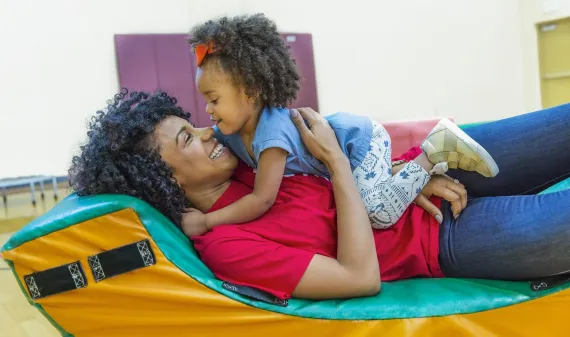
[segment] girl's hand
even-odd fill
[[[182,214],[182,229],[185,234],[189,237],[201,235],[209,231],[207,224],[206,215],[200,211],[192,208],[187,208],[189,209],[185,209],[185,213]]]

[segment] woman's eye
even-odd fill
[[[185,142],[187,145],[192,138],[192,135],[191,134],[187,134],[186,137]]]
[[[210,102],[212,104],[216,104],[218,100],[219,99],[215,99]]]

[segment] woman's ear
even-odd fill
[[[180,184],[178,180],[175,176],[173,172],[173,176],[170,179],[171,182],[181,188],[183,188],[182,184]]]

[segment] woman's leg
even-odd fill
[[[559,106],[498,121],[466,129],[465,132],[487,150],[495,160],[498,165],[500,172],[495,178],[485,178],[475,173],[456,170],[450,170],[448,174],[462,182],[466,186],[470,196],[488,196],[533,194],[570,176],[570,104]]]
[[[440,228],[440,261],[442,270],[447,277],[479,278],[513,280],[529,280],[564,273],[570,271],[570,189],[559,192],[541,195],[527,195],[500,197],[488,197],[472,199],[459,217],[454,220],[448,202],[443,202],[444,221]]]

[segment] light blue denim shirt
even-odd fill
[[[297,130],[290,117],[288,108],[266,108],[261,113],[252,144],[254,159],[248,153],[245,146],[238,133],[230,135],[224,135],[214,126],[215,136],[219,142],[230,149],[234,154],[251,167],[256,168],[261,153],[266,149],[276,147],[283,149],[288,152],[284,174],[310,174],[328,177],[329,173],[324,164],[312,156],[304,144]],[[343,151],[349,159],[353,170],[360,165],[369,149],[372,135],[372,123],[369,118],[352,114],[339,112],[324,117],[329,123],[335,133],[340,146]]]

